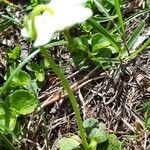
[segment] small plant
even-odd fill
[[[34,111],[37,106],[38,102],[37,98],[32,94],[29,91],[25,90],[17,90],[11,94],[5,99],[8,99],[4,102],[0,102],[0,130],[5,134],[11,133],[14,129],[17,121],[17,117],[19,117],[21,115],[26,115]]]
[[[0,32],[3,32],[12,26],[15,25],[21,29],[21,35],[29,42],[33,42],[33,46],[30,51],[28,56],[22,61],[20,58],[21,51],[21,47],[18,43],[14,48],[7,49],[7,63],[8,67],[4,78],[5,82],[0,88],[0,135],[10,149],[15,149],[13,145],[7,138],[7,135],[11,135],[14,138],[15,127],[17,123],[17,118],[31,113],[36,111],[39,104],[38,101],[38,93],[41,85],[45,80],[45,71],[50,67],[59,78],[65,91],[67,92],[75,115],[77,124],[80,134],[80,136],[74,135],[70,137],[64,137],[57,142],[58,149],[63,150],[71,150],[75,149],[94,150],[100,149],[107,150],[117,150],[121,149],[121,143],[114,134],[109,134],[106,130],[103,124],[94,119],[88,119],[83,122],[80,114],[80,110],[78,104],[67,80],[61,68],[59,68],[47,50],[47,48],[62,45],[66,45],[74,65],[79,68],[92,65],[100,66],[105,69],[111,67],[121,64],[135,58],[144,48],[148,47],[150,43],[150,39],[148,37],[144,42],[144,44],[135,49],[132,49],[137,39],[143,31],[146,24],[145,19],[139,23],[130,36],[126,35],[125,26],[132,20],[137,17],[146,13],[150,12],[150,9],[147,9],[124,20],[121,10],[124,1],[114,0],[58,0],[30,0],[26,9],[26,11],[32,11],[24,17],[23,25],[14,17],[13,10],[20,7],[8,1],[1,1],[7,6],[8,16],[0,12],[2,19],[0,27]],[[149,103],[145,112],[145,130],[148,130],[150,126],[150,114]],[[76,36],[72,37],[70,29],[73,25],[76,30],[83,31]],[[64,35],[62,40],[53,39],[55,32],[59,32]],[[39,53],[41,54],[41,58],[40,62],[29,61]],[[149,8],[149,1],[146,1],[147,8]]]
[[[149,130],[150,128],[150,103],[149,102],[147,103],[141,108],[136,111],[140,112],[143,112],[145,115],[144,126],[144,130]]]
[[[110,134],[106,132],[105,127],[103,123],[98,123],[98,121],[96,119],[90,118],[83,121],[83,125],[87,136],[87,140],[89,143],[88,149],[91,150],[95,150],[99,149],[104,150],[121,150],[122,143],[120,142],[114,134]],[[64,137],[62,138],[57,141],[57,148],[61,150],[74,150],[78,149],[81,150],[83,148],[81,144],[81,139],[76,135],[75,135],[68,137]]]

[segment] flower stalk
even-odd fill
[[[45,59],[50,63],[53,70],[58,76],[60,79],[64,88],[68,93],[68,94],[70,101],[71,104],[75,113],[76,120],[80,134],[82,141],[83,146],[85,150],[88,150],[88,145],[84,131],[82,121],[80,114],[80,113],[77,102],[73,93],[73,92],[70,87],[68,82],[63,73],[55,63],[54,61],[44,47],[40,47],[40,49]]]

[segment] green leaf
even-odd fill
[[[43,64],[44,62],[44,67],[47,68],[51,65],[50,64],[45,58],[44,60]]]
[[[17,22],[17,19],[12,16],[4,15],[4,13],[2,12],[0,12],[0,17],[4,19],[5,19],[4,22],[8,22],[11,24],[9,25],[8,23],[9,26],[13,24],[15,24],[20,27],[24,27],[23,26],[18,20]],[[1,31],[1,27],[3,27],[3,26],[0,22],[0,32],[4,30],[3,28]],[[9,27],[5,27],[6,29]]]
[[[114,5],[114,0],[107,0],[110,4]]]
[[[123,33],[125,39],[125,32],[123,19],[120,7],[120,0],[114,0],[115,8],[117,13],[120,26]]]
[[[103,13],[108,17],[110,17],[109,13],[108,13],[106,8],[102,3],[102,2],[98,0],[94,0],[94,2],[99,11]]]
[[[95,33],[97,34],[94,34],[91,40],[92,52],[98,52],[99,50],[100,49],[108,47],[110,44],[110,42],[104,37],[99,33]]]
[[[111,59],[112,52],[111,51],[109,48],[105,48],[101,49],[97,55],[96,56],[96,57],[101,58]]]
[[[20,55],[21,49],[20,45],[16,45],[14,49],[12,51],[11,49],[9,53],[8,51],[8,55],[9,59],[14,59],[14,60],[18,59]]]
[[[117,15],[112,16],[108,17],[96,16],[91,17],[96,21],[100,23],[107,22],[115,19],[116,17],[117,19]]]
[[[146,128],[150,128],[150,118],[148,118],[146,124]]]
[[[146,107],[145,110],[146,108],[145,112],[146,110],[145,115],[145,121],[144,119],[145,128],[149,128],[150,126],[150,103],[147,103],[145,107]]]
[[[114,61],[115,60],[111,59],[112,53],[111,49],[107,48],[103,48],[102,50],[101,48],[97,54],[92,56],[91,58],[94,62],[95,63],[98,65],[103,65],[101,66],[106,67],[112,64],[115,64],[113,63]]]
[[[122,144],[117,138],[115,134],[109,134],[108,137],[107,141],[105,141],[105,142],[98,145],[98,149],[103,150],[122,150]]]
[[[29,75],[29,74],[24,71],[20,71],[13,79],[12,82],[12,86],[26,86],[30,84],[31,80],[30,76]]]
[[[45,74],[43,69],[40,70],[35,72],[36,79],[41,82],[44,81],[45,77]]]
[[[0,102],[0,130],[6,134],[14,130],[16,123],[16,117],[15,117],[11,114],[9,109],[5,103],[4,102]]]
[[[91,58],[97,65],[101,65],[106,68],[114,66],[116,66],[117,63],[117,65],[122,63],[121,62],[120,60],[111,58],[111,59],[98,57],[93,58],[95,57]]]
[[[79,67],[82,67],[88,64],[85,63],[89,63],[89,59],[88,62],[86,60],[88,59],[88,55],[87,52],[81,51],[79,52],[72,52],[71,55],[73,61],[75,65]]]
[[[110,58],[112,53],[113,53],[113,54],[118,52],[116,51],[115,47],[111,46],[111,44],[108,40],[108,39],[101,35],[102,34],[97,33],[95,34],[94,34],[91,40],[92,54],[96,55],[97,54],[99,53],[103,55],[99,56],[101,55],[95,57],[97,57],[107,58],[105,57]],[[113,34],[112,36],[115,40],[117,42],[121,42],[121,39],[120,34]],[[102,54],[105,53],[105,55]],[[101,50],[104,49],[106,50]]]
[[[33,80],[31,80],[30,85],[26,87],[29,91],[33,91],[37,93],[41,90],[40,89],[38,86],[37,80],[35,79]]]
[[[41,70],[39,69],[43,69],[36,63],[31,63],[27,65],[26,68],[30,71],[31,71],[35,72]]]
[[[141,33],[144,29],[145,25],[145,21],[142,21],[137,27],[134,31],[132,35],[128,41],[127,44],[128,49],[132,48],[132,47],[135,43],[137,39]]]
[[[16,62],[15,62],[11,64],[12,65],[8,67],[4,78],[6,80],[8,80],[9,76],[11,76],[16,68],[17,66]]]
[[[2,22],[0,22],[0,32],[2,32],[7,29],[12,25],[12,22],[6,19]]]
[[[146,3],[147,7],[150,7],[150,0],[146,0]]]
[[[81,24],[84,31],[86,32],[90,32],[92,28],[92,26],[86,22],[85,22]]]
[[[29,92],[25,90],[18,90],[14,92],[9,96],[10,109],[17,115],[21,115],[19,114],[25,115],[30,113],[34,111],[38,104],[38,100],[37,99],[34,95]]]
[[[94,140],[95,141],[99,144],[105,142],[107,140],[108,136],[106,132],[103,128],[94,128],[89,135],[88,139],[89,138],[92,142]]]
[[[77,43],[77,49],[80,50],[85,51],[83,52],[88,52],[89,50],[89,45],[88,40],[86,36],[81,36],[75,39],[75,40]]]
[[[109,134],[108,141],[108,146],[107,150],[120,150],[121,148],[121,143],[117,138],[115,134]]]
[[[4,102],[0,102],[0,115],[2,115],[7,114],[9,110],[7,106]]]
[[[89,118],[83,121],[83,126],[87,134],[89,134],[93,128],[97,127],[98,123],[99,122],[95,119],[93,118]]]
[[[59,150],[75,150],[79,148],[80,148],[81,141],[79,137],[75,135],[76,136],[72,136],[68,138],[66,137],[61,138],[57,143],[57,148],[59,148]]]
[[[36,79],[39,81],[43,81],[45,77],[45,73],[42,67],[36,63],[31,63],[27,65],[27,69],[35,73]]]
[[[134,52],[129,56],[127,57],[126,58],[125,60],[127,60],[125,61],[133,59],[140,53],[150,45],[150,39],[149,37],[143,45],[140,46],[142,47],[140,47]]]
[[[33,6],[39,5],[37,4],[39,3],[38,0],[30,0],[32,5]]]
[[[15,127],[16,123],[16,117],[15,117],[10,114],[3,114],[5,115],[0,115],[0,127],[1,131],[5,133],[5,134],[9,134],[8,133],[13,131]]]
[[[89,25],[90,24],[96,29],[100,32],[100,34],[104,36],[112,45],[112,47],[113,45],[116,50],[117,51],[120,53],[121,56],[122,51],[121,47],[117,42],[108,31],[94,20],[95,19],[90,18],[88,21]]]

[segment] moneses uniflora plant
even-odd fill
[[[54,33],[54,32],[63,30],[68,27],[75,25],[76,23],[80,23],[88,19],[92,14],[92,13],[91,9],[85,7],[85,4],[86,0],[52,0],[49,4],[45,5],[39,5],[36,7],[34,9],[30,15],[31,16],[26,17],[24,21],[24,27],[22,30],[22,36],[26,38],[31,38],[35,40],[34,45],[34,47],[36,47],[44,45],[48,43],[51,39]]]
[[[52,0],[49,4],[45,5],[42,4],[35,7],[29,16],[27,16],[24,20],[24,27],[22,30],[22,36],[28,38],[35,40],[33,47],[38,47],[42,53],[44,57],[49,63],[54,72],[56,73],[62,82],[62,84],[64,88],[67,92],[72,106],[75,113],[76,121],[79,129],[82,142],[84,149],[88,150],[88,145],[83,127],[82,120],[80,114],[79,108],[73,93],[63,73],[62,72],[55,63],[43,45],[47,44],[51,39],[53,35],[56,31],[61,31],[78,23],[80,23],[86,20],[93,15],[91,9],[85,7],[85,4],[86,0]],[[70,41],[71,37],[66,35],[69,44],[71,43]]]

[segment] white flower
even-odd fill
[[[41,46],[47,44],[51,39],[54,33],[54,32],[63,30],[68,27],[72,26],[78,23],[80,23],[88,19],[92,15],[92,11],[88,8],[85,8],[84,3],[87,1],[85,0],[51,0],[51,1],[47,6],[51,9],[53,13],[51,13],[47,11],[43,12],[41,15],[37,15],[34,20],[35,27],[36,33],[36,38],[34,43],[34,47]],[[28,38],[33,38],[32,31],[32,20],[30,19],[29,18],[26,22],[28,28],[26,27],[22,29],[22,36]]]

